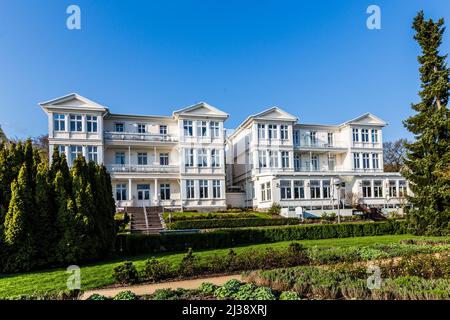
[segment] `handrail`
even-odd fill
[[[149,228],[148,220],[147,213],[147,212],[145,204],[144,203],[143,208],[144,214],[146,226],[146,231],[148,234]]]

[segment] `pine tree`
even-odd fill
[[[7,263],[8,269],[12,271],[29,270],[34,266],[35,246],[32,240],[32,232],[33,228],[32,219],[32,210],[34,207],[34,201],[30,194],[31,185],[29,179],[29,169],[24,162],[21,168],[17,179],[13,181],[11,188],[12,194],[8,211],[5,218],[4,227],[4,240],[9,249],[10,253]]]
[[[417,112],[404,122],[406,128],[414,134],[416,138],[414,142],[406,144],[407,152],[403,174],[410,183],[410,188],[414,195],[407,198],[413,206],[407,210],[409,224],[411,231],[417,234],[443,234],[449,231],[450,217],[450,179],[445,173],[450,166],[450,113],[447,107],[450,87],[449,78],[449,70],[445,61],[448,55],[440,55],[439,50],[445,28],[443,18],[437,21],[425,20],[423,12],[419,12],[413,23],[413,28],[416,32],[414,38],[419,44],[422,50],[422,55],[418,57],[421,80],[420,102],[411,106]]]

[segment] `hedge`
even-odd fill
[[[208,219],[188,220],[178,221],[167,224],[168,229],[174,230],[185,229],[203,229],[226,228],[248,227],[263,226],[271,226],[292,225],[296,225],[300,224],[300,220],[296,218],[277,218],[273,219],[255,218],[246,218],[222,219]]]
[[[390,234],[403,234],[407,232],[407,226],[405,221],[397,221],[389,220],[382,222],[370,222],[354,223],[309,225],[256,228],[247,228],[221,229],[207,232],[193,233],[188,232],[182,233],[169,233],[158,235],[130,234],[117,236],[117,247],[120,251],[119,254],[123,256],[170,251],[186,251],[189,247],[195,250],[223,248],[232,247],[240,245],[298,240],[354,237],[383,235]]]

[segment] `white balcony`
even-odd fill
[[[175,165],[126,165],[128,164],[122,165],[118,165],[115,164],[111,165],[106,165],[108,172],[119,173],[121,172],[126,173],[132,173],[136,172],[147,173],[177,173],[180,171],[179,166]]]
[[[294,172],[313,172],[311,173],[318,172],[334,172],[355,173],[380,173],[384,171],[381,169],[375,169],[371,168],[361,169],[363,168],[357,169],[344,169],[343,167],[339,166],[332,167],[326,166],[317,167],[313,166],[309,167],[310,166],[304,166],[300,167],[296,167]]]
[[[343,149],[347,148],[344,142],[340,141],[334,141],[330,143],[328,141],[324,141],[317,139],[313,140],[309,139],[302,139],[295,144],[294,143],[294,147],[299,149],[303,148],[314,149]]]
[[[145,133],[125,132],[113,132],[105,131],[104,134],[105,140],[114,141],[140,141],[163,142],[174,142],[178,141],[177,137],[172,135],[156,134]]]

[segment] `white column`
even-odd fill
[[[82,153],[83,157],[87,160],[87,146],[83,145],[82,148]]]
[[[48,115],[49,120],[48,125],[48,130],[49,138],[53,138],[54,136],[54,121],[53,116],[54,116],[53,112],[49,112]]]
[[[83,114],[82,117],[82,132],[87,132],[87,119],[86,114]]]
[[[278,163],[278,168],[282,168],[282,155],[281,150],[279,150],[277,151]]]
[[[65,127],[66,131],[70,131],[70,114],[65,114]]]
[[[128,149],[128,167],[131,168],[131,146],[129,146]]]
[[[155,179],[154,182],[154,203],[157,204],[159,203],[158,192],[158,179]]]
[[[157,160],[157,150],[155,145],[154,150],[154,159],[153,164],[155,165],[159,165],[158,161]]]
[[[193,159],[194,161],[193,166],[196,167],[198,166],[198,149],[193,148]]]
[[[131,202],[132,199],[132,180],[133,179],[129,178],[128,183],[128,197]]]

